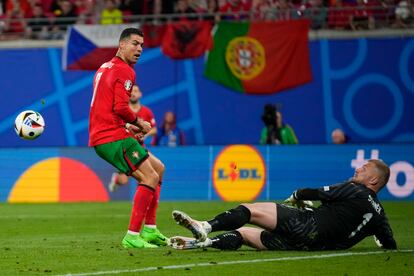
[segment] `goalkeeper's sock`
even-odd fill
[[[139,184],[134,197],[133,206],[130,219],[128,230],[135,232],[140,232],[143,221],[147,213],[148,207],[152,200],[154,195],[154,189],[148,186],[141,184]]]
[[[156,187],[153,198],[149,206],[145,219],[145,224],[148,225],[156,225],[156,214],[158,206],[160,194],[161,184],[161,182],[160,181],[158,186]]]
[[[239,249],[242,245],[243,243],[243,239],[241,234],[237,231],[233,231],[225,233],[224,233],[217,236],[213,238],[211,238],[211,247],[223,250],[235,250]]]
[[[228,230],[232,230],[237,229],[244,225],[250,221],[251,214],[249,209],[242,205],[237,206],[239,207],[234,208],[217,215],[214,219],[207,221],[211,226],[211,232],[218,231]]]

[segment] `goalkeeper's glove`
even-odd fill
[[[382,248],[384,246],[382,244],[376,236],[374,235],[373,237],[375,242],[378,247]]]
[[[312,208],[313,206],[313,202],[308,200],[298,200],[296,197],[296,192],[297,191],[293,192],[291,196],[284,201],[285,203],[290,204],[293,206],[295,206],[300,209],[305,209]]]

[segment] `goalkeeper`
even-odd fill
[[[211,247],[226,250],[236,250],[244,244],[260,250],[333,250],[350,248],[368,236],[375,236],[378,245],[385,249],[396,249],[397,245],[383,208],[376,195],[388,182],[390,171],[389,167],[380,160],[370,160],[365,164],[356,170],[354,175],[350,180],[338,185],[327,186],[317,189],[300,189],[294,192],[285,202],[294,205],[298,208],[272,202],[262,203],[242,204],[235,208],[224,212],[207,221],[197,221],[180,211],[173,211],[173,217],[177,223],[192,231],[194,238],[188,238],[179,236],[171,238],[171,245],[177,249],[189,249],[205,247]],[[207,237],[208,233],[223,230],[227,232],[211,238]],[[311,200],[321,201],[321,205],[317,208],[313,208]],[[247,222],[260,227],[246,227]]]

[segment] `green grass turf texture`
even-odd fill
[[[345,256],[320,259],[290,260],[223,265],[219,263],[229,261],[247,261],[255,259],[269,259],[338,253],[379,251],[371,236],[348,251],[302,252],[286,252],[256,251],[244,246],[239,251],[227,252],[211,249],[202,249],[182,251],[166,247],[146,250],[132,249],[122,249],[120,242],[127,228],[131,206],[131,202],[111,202],[105,203],[56,204],[0,204],[0,275],[52,275],[84,273],[89,275],[94,272],[113,271],[125,271],[116,275],[145,275],[155,273],[162,275],[261,275],[275,274],[282,275],[414,275],[414,252],[387,252],[379,254]],[[220,212],[236,206],[238,203],[212,202],[161,202],[158,214],[158,227],[167,236],[180,235],[191,236],[188,231],[175,224],[171,217],[171,210],[178,209],[185,211],[199,219],[208,219]],[[383,203],[393,229],[399,249],[414,249],[414,205],[412,201],[391,201]],[[175,269],[161,268],[166,266],[193,264],[208,263],[213,265],[198,267],[182,267]],[[153,271],[135,271],[148,267],[159,267]]]

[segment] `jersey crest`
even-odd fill
[[[126,80],[124,84],[125,89],[128,91],[130,91],[132,87],[132,82],[130,80]]]

